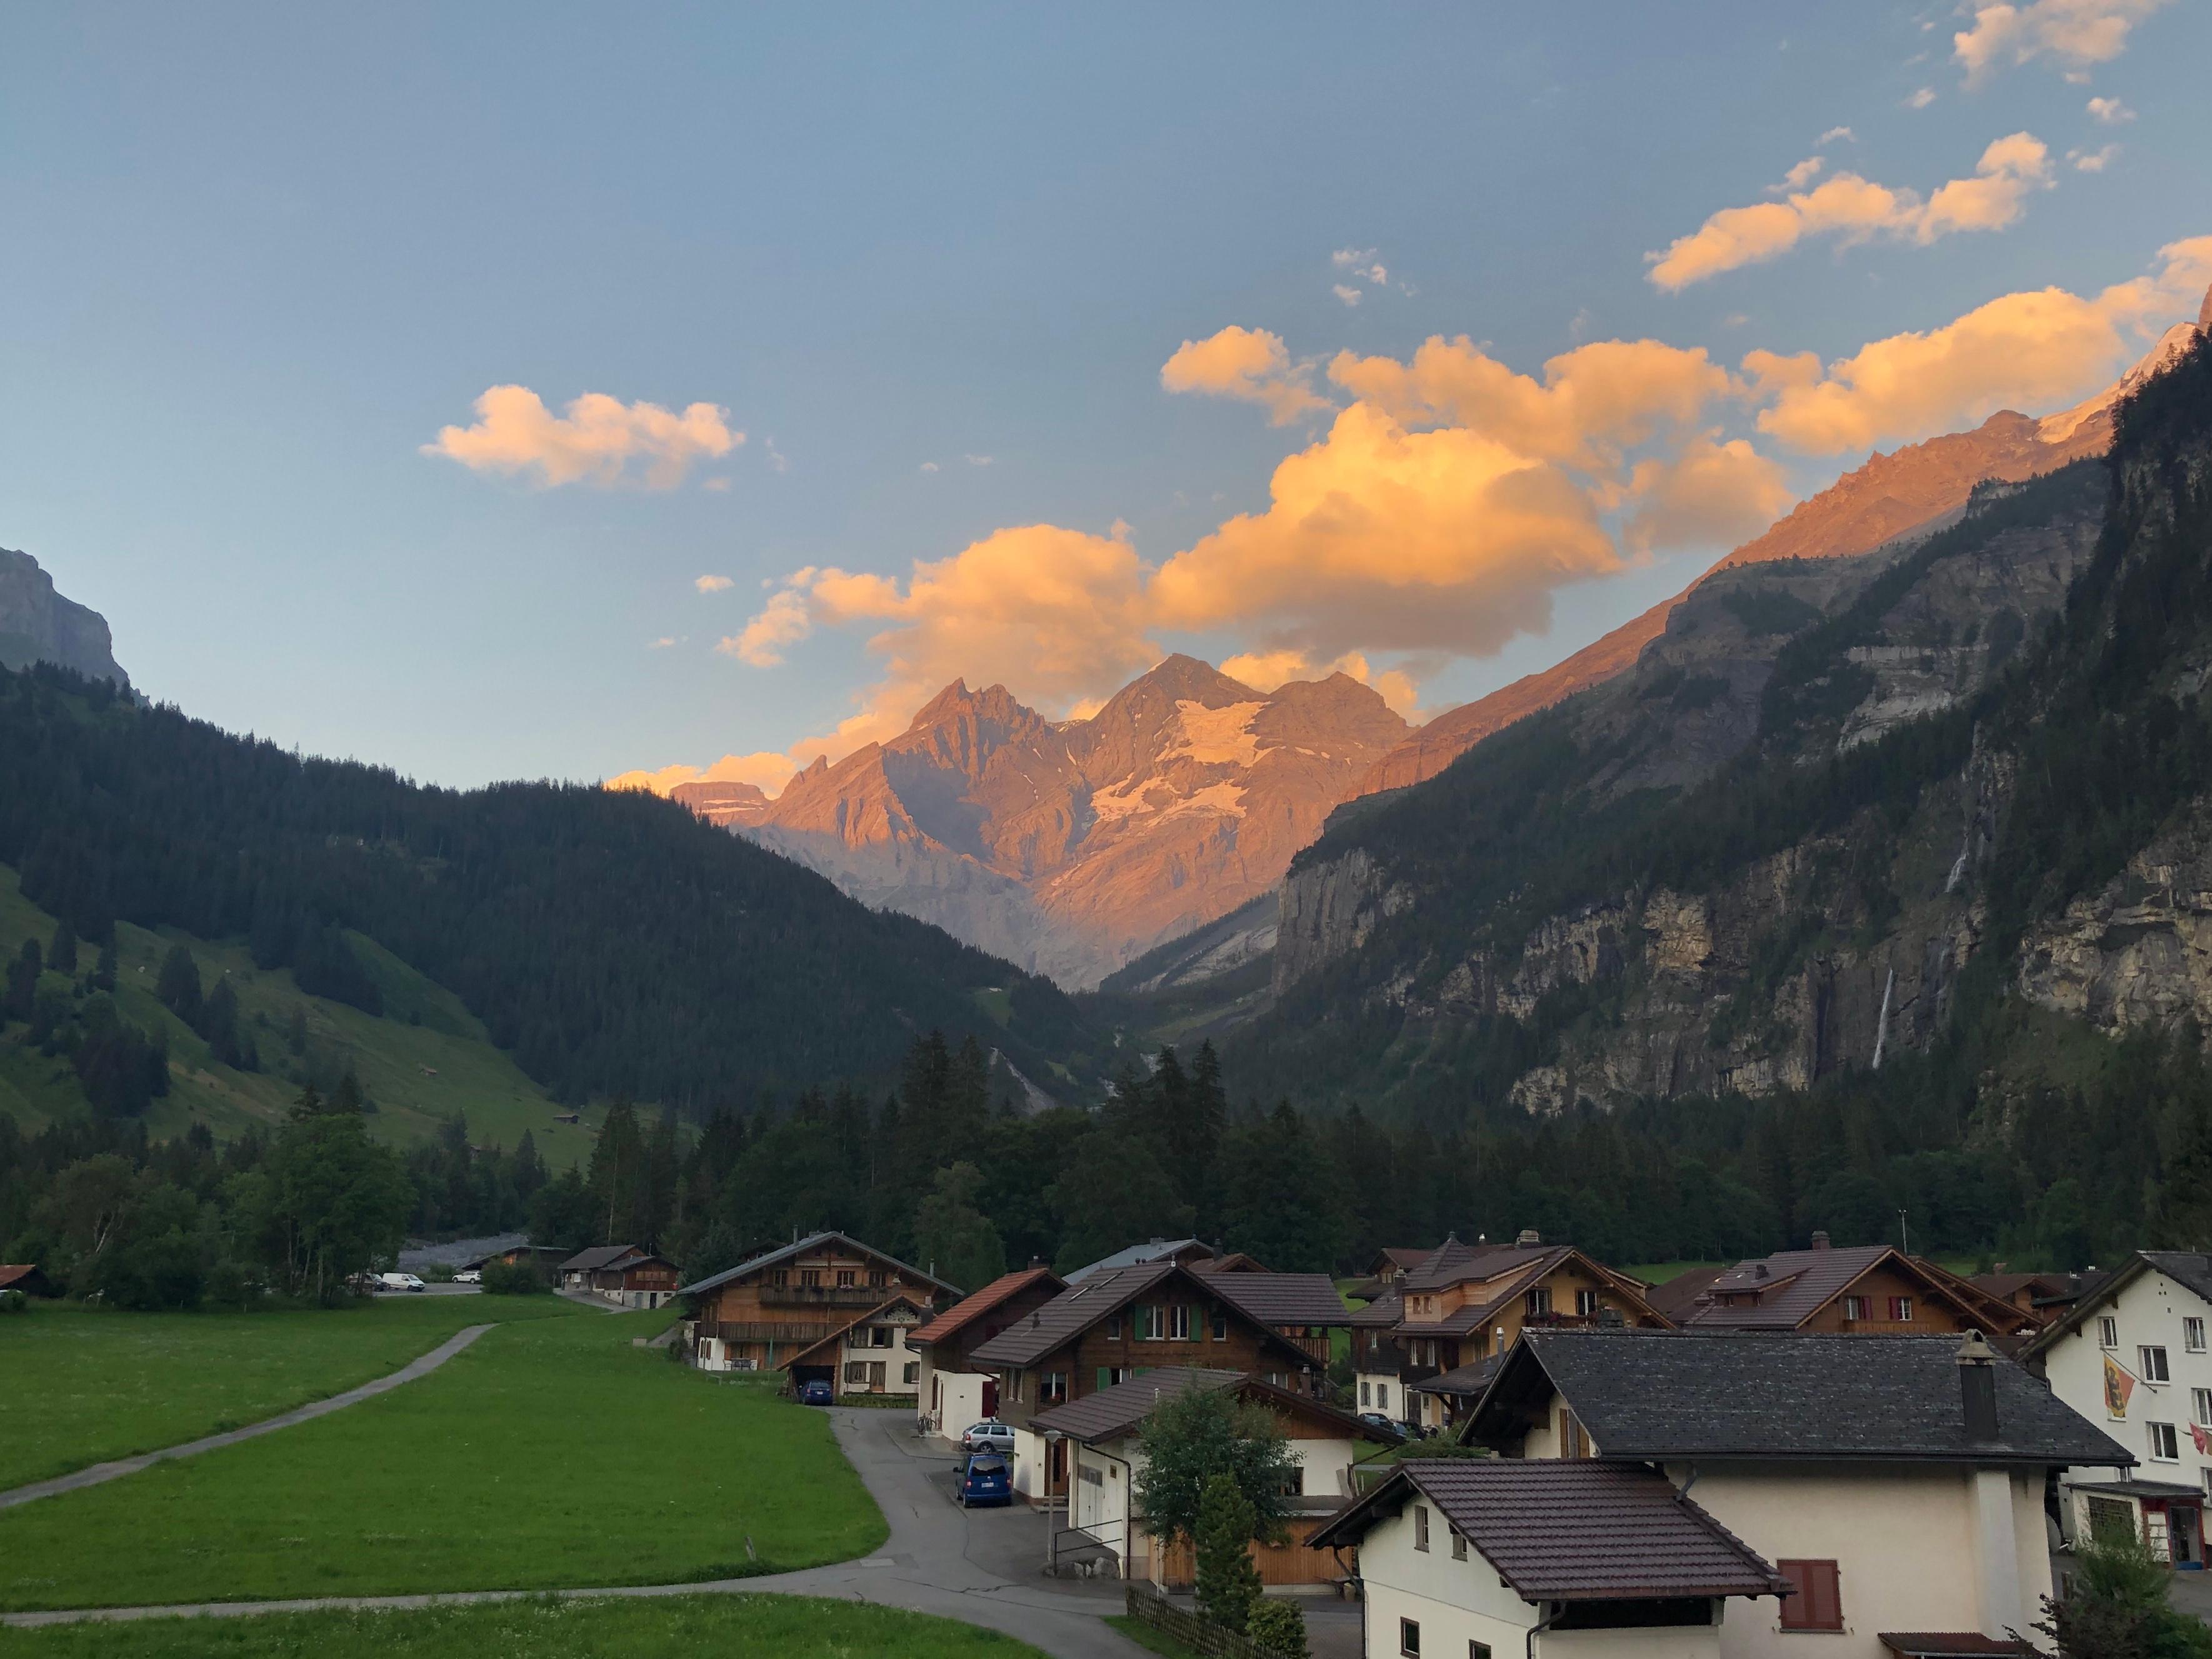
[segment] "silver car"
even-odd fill
[[[994,1418],[975,1423],[964,1431],[960,1441],[962,1449],[968,1452],[991,1451],[1011,1455],[1014,1449],[1015,1432],[1012,1426]]]

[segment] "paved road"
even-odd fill
[[[96,1485],[142,1471],[161,1462],[200,1455],[319,1418],[386,1392],[432,1371],[495,1327],[484,1324],[465,1328],[444,1343],[393,1373],[337,1395],[318,1401],[258,1423],[137,1456],[99,1464],[54,1479],[0,1492],[0,1510]]]

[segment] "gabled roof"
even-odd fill
[[[1464,1400],[1479,1397],[1494,1377],[1503,1361],[1503,1355],[1488,1355],[1480,1359],[1406,1385],[1407,1392],[1438,1395]]]
[[[848,1320],[802,1349],[793,1351],[782,1362],[785,1370],[809,1362],[808,1356],[816,1354],[826,1347],[832,1349],[854,1328],[877,1320],[894,1307],[905,1305],[920,1316],[927,1310],[912,1297],[902,1292],[890,1297],[884,1303]]]
[[[1322,1273],[1285,1273],[1242,1272],[1219,1273],[1200,1268],[1213,1290],[1257,1322],[1276,1328],[1293,1326],[1332,1327],[1349,1325],[1352,1314],[1329,1276]]]
[[[933,1286],[940,1291],[957,1295],[957,1287],[836,1230],[825,1230],[755,1256],[731,1268],[680,1288],[678,1294],[689,1295],[709,1291],[763,1270],[834,1242],[845,1245],[856,1253],[893,1267],[913,1282]]]
[[[1373,1491],[1355,1501],[1311,1537],[1312,1548],[1356,1543],[1380,1518],[1398,1513],[1417,1496],[1426,1498],[1520,1597],[1530,1602],[1780,1595],[1789,1586],[1774,1568],[1657,1472],[1581,1460],[1408,1460]]]
[[[2118,1467],[2134,1464],[2135,1455],[2063,1401],[2009,1358],[1994,1359],[1999,1440],[1977,1443],[1966,1436],[1956,1336],[1705,1334],[1692,1332],[1529,1331],[1523,1334],[1462,1426],[1462,1440],[1501,1448],[1519,1441],[1557,1392],[1586,1429],[1602,1459],[1656,1460],[1726,1457]]]
[[[1695,1312],[1696,1298],[1710,1288],[1714,1280],[1733,1270],[1724,1264],[1689,1270],[1654,1287],[1646,1293],[1645,1300],[1655,1310],[1677,1324],[1684,1322]]]
[[[1479,1255],[1488,1254],[1492,1248],[1486,1244],[1470,1245],[1461,1243],[1453,1234],[1426,1255],[1419,1265],[1408,1270],[1401,1283],[1405,1289],[1431,1289],[1458,1282],[1467,1275],[1461,1270]]]
[[[908,1346],[925,1346],[950,1338],[979,1318],[1032,1286],[1045,1285],[1064,1290],[1064,1283],[1047,1268],[1036,1267],[1005,1274],[948,1308],[908,1336]]]
[[[1054,1431],[1090,1444],[1133,1433],[1162,1400],[1194,1389],[1207,1393],[1231,1389],[1244,1397],[1325,1424],[1344,1437],[1395,1445],[1400,1437],[1364,1423],[1352,1414],[1248,1374],[1220,1369],[1162,1367],[1036,1414],[1030,1426],[1037,1432]]]
[[[1287,1339],[1279,1335],[1224,1293],[1225,1285],[1252,1284],[1264,1275],[1231,1275],[1218,1279],[1193,1272],[1187,1265],[1164,1259],[1095,1274],[1071,1285],[1054,1299],[971,1352],[969,1364],[985,1368],[1018,1369],[1035,1364],[1136,1300],[1175,1283],[1198,1298],[1220,1301],[1262,1329],[1266,1337],[1301,1367],[1315,1363]]]
[[[36,1263],[0,1264],[0,1288],[32,1286],[43,1286],[48,1284],[47,1277]]]
[[[1355,1328],[1389,1328],[1395,1326],[1402,1316],[1403,1310],[1402,1297],[1395,1286],[1392,1286],[1371,1301],[1352,1311],[1351,1324]]]
[[[1370,1274],[1380,1276],[1386,1266],[1396,1267],[1401,1273],[1411,1272],[1417,1268],[1433,1253],[1431,1249],[1407,1247],[1383,1247],[1369,1264]]]
[[[1171,1240],[1155,1239],[1145,1243],[1130,1246],[1065,1274],[1066,1282],[1073,1286],[1094,1275],[1190,1253],[1200,1253],[1210,1257],[1213,1253],[1212,1247],[1196,1237]]]
[[[1498,1270],[1493,1273],[1491,1256],[1479,1257],[1454,1283],[1473,1279],[1496,1283],[1496,1288],[1484,1302],[1468,1304],[1437,1320],[1416,1320],[1408,1316],[1401,1307],[1393,1330],[1400,1337],[1469,1335],[1486,1329],[1496,1315],[1559,1267],[1572,1262],[1613,1286],[1619,1294],[1632,1300],[1657,1318],[1665,1319],[1647,1301],[1641,1282],[1602,1266],[1571,1244],[1546,1247],[1517,1247],[1494,1254]]]
[[[1716,1278],[1709,1287],[1715,1301],[1692,1309],[1679,1322],[1689,1328],[1794,1331],[1877,1267],[1887,1267],[1920,1282],[1930,1292],[1946,1297],[1969,1321],[1995,1331],[2005,1328],[2001,1320],[1993,1325],[1984,1297],[1961,1281],[1885,1245],[1785,1251],[1742,1263]],[[1724,1306],[1717,1299],[1724,1294],[1758,1294],[1756,1305]]]
[[[400,1249],[395,1263],[399,1271],[417,1272],[426,1266],[439,1265],[462,1267],[477,1266],[488,1258],[528,1244],[527,1233],[514,1231],[495,1235],[455,1240],[449,1243],[414,1246]]]
[[[2167,1251],[2139,1251],[2124,1266],[2086,1284],[2067,1310],[2028,1342],[2021,1351],[2023,1359],[2038,1356],[2056,1344],[2059,1339],[2080,1328],[2090,1317],[2117,1298],[2128,1286],[2150,1272],[2159,1272],[2208,1303],[2212,1303],[2212,1256],[2193,1252]]]
[[[596,1271],[637,1252],[634,1245],[625,1243],[590,1248],[578,1253],[559,1264],[559,1270],[563,1273]]]

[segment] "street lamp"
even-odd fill
[[[1047,1565],[1048,1572],[1056,1571],[1056,1530],[1052,1519],[1053,1513],[1050,1504],[1050,1473],[1057,1449],[1063,1437],[1062,1432],[1055,1429],[1045,1431],[1043,1437],[1047,1445],[1044,1474],[1044,1494],[1048,1521],[1048,1541]]]

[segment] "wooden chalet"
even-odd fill
[[[858,1319],[904,1297],[926,1316],[941,1302],[958,1296],[955,1286],[840,1232],[823,1231],[754,1256],[733,1267],[678,1289],[695,1310],[690,1335],[695,1363],[704,1370],[744,1371],[784,1370],[793,1357],[844,1331]]]
[[[557,1271],[563,1288],[588,1292],[623,1307],[653,1309],[674,1300],[680,1276],[675,1264],[657,1254],[628,1244],[590,1248],[562,1262]]]
[[[17,1264],[0,1264],[0,1291],[13,1290],[26,1295],[48,1298],[58,1296],[59,1292],[42,1269],[37,1264],[21,1263]]]
[[[1934,1263],[1883,1245],[1836,1249],[1823,1233],[1814,1233],[1812,1248],[1746,1261],[1713,1279],[1678,1322],[1686,1329],[1912,1335],[1961,1334],[1972,1329],[2006,1341],[2034,1334],[2044,1322]]]

